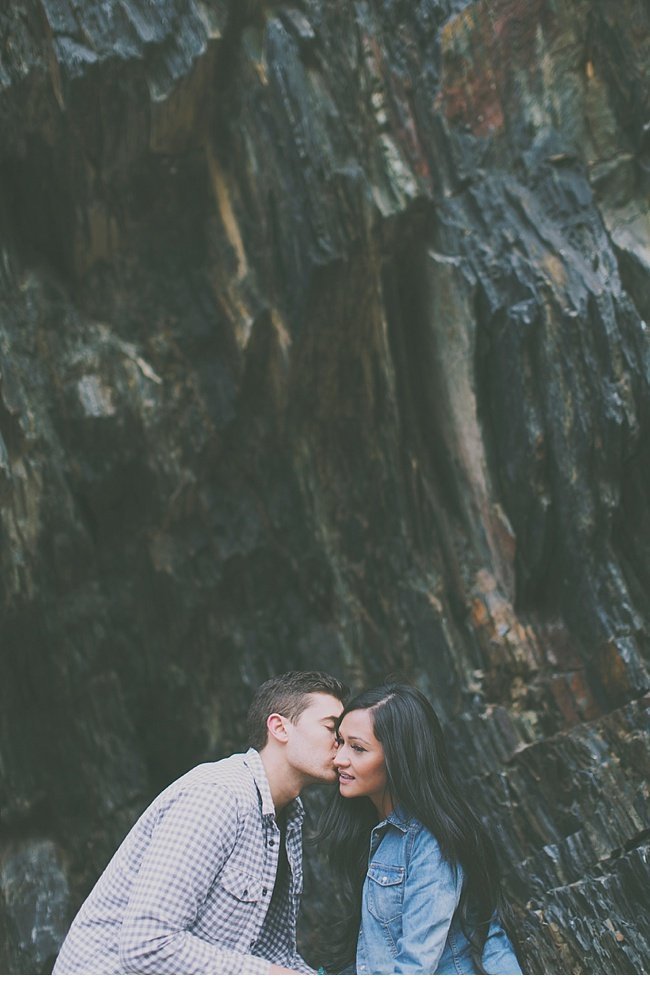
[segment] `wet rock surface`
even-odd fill
[[[519,951],[528,973],[641,973],[649,969],[648,880],[650,489],[650,15],[642,0],[514,0],[323,3],[207,0],[21,0],[0,12],[0,903],[0,963],[6,972],[38,973],[50,963],[71,916],[140,810],[163,785],[197,762],[244,746],[243,714],[255,685],[285,668],[328,668],[358,687],[397,671],[428,692],[446,724],[453,758],[483,816],[494,826],[517,915]],[[329,898],[312,848],[302,942],[311,961],[324,959]]]
[[[67,930],[66,918],[70,907],[70,894],[60,851],[51,840],[25,839],[14,846],[4,844],[0,866],[0,887],[3,903],[6,956],[3,960],[3,969],[19,974],[48,973]]]

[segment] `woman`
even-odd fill
[[[330,861],[342,891],[344,906],[333,956],[337,969],[354,963],[357,974],[521,974],[514,952],[498,918],[499,890],[495,852],[488,835],[451,779],[441,727],[429,701],[415,688],[399,683],[366,690],[347,704],[339,722],[339,749],[334,762],[339,774],[339,789],[323,820],[322,835],[329,840]]]

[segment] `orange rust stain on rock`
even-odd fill
[[[602,714],[602,709],[593,694],[586,678],[586,674],[582,671],[576,671],[569,676],[569,685],[577,708],[583,720],[589,720],[594,719]]]
[[[594,719],[602,714],[602,710],[596,701],[589,686],[583,671],[578,670],[570,673],[557,675],[550,679],[550,689],[557,707],[561,713],[565,726],[572,726],[582,721],[588,721]]]
[[[508,78],[514,72],[528,69],[537,64],[536,51],[538,30],[541,26],[546,34],[552,31],[548,0],[484,0],[470,9],[461,12],[447,22],[441,33],[443,67],[441,91],[436,101],[436,109],[441,109],[450,123],[465,125],[477,137],[486,137],[503,129],[505,120],[503,96],[508,87]]]
[[[627,694],[631,687],[629,672],[625,660],[615,642],[608,642],[597,657],[597,666],[603,686],[608,696],[613,700],[617,700]]]
[[[564,263],[554,254],[546,253],[540,260],[540,265],[546,273],[551,281],[556,287],[561,288],[565,287],[567,283],[567,274]]]
[[[476,627],[484,627],[490,620],[490,615],[483,601],[479,598],[475,598],[472,602],[471,613],[472,621]]]
[[[438,101],[438,106],[442,105],[447,118],[451,124],[467,124],[475,136],[486,137],[503,128],[505,120],[500,102],[492,94],[484,91],[484,80],[474,76],[469,76],[461,84],[446,87]]]

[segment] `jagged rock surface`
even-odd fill
[[[454,759],[481,813],[496,828],[508,884],[517,906],[520,957],[529,973],[640,973],[649,969],[648,878],[650,491],[650,15],[643,1],[464,0],[294,0],[18,0],[0,11],[0,670],[0,969],[20,974],[46,970],[74,911],[140,809],[161,786],[196,762],[243,746],[243,714],[254,685],[287,667],[327,667],[357,686],[399,671],[429,693],[446,724]],[[330,901],[314,877],[306,896],[304,950],[319,961]]]

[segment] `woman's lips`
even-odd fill
[[[344,773],[339,772],[339,782],[343,785],[348,783],[354,781],[354,777],[351,776]]]

